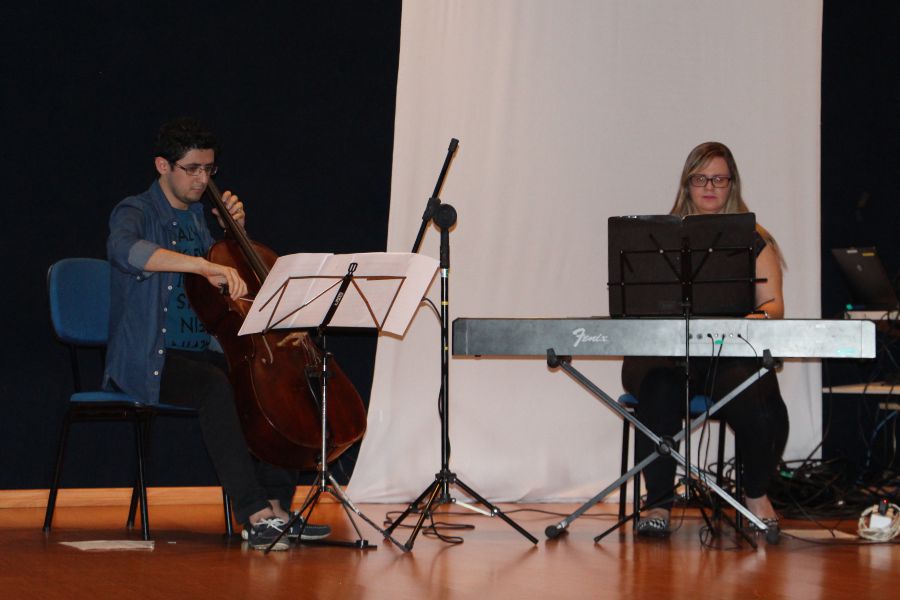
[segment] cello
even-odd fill
[[[315,468],[320,461],[321,448],[320,377],[323,352],[304,331],[300,333],[298,342],[284,332],[273,331],[241,336],[237,334],[252,304],[252,298],[259,290],[277,256],[271,249],[251,240],[225,207],[221,193],[211,178],[206,189],[225,226],[226,238],[212,245],[207,254],[207,260],[236,269],[247,285],[250,299],[225,296],[202,276],[190,274],[185,275],[184,286],[190,303],[208,332],[217,339],[225,353],[238,414],[249,450],[259,459],[277,466],[307,470]],[[334,359],[328,356],[328,414],[326,444],[326,462],[332,462],[364,435],[367,421],[366,409],[357,390]]]

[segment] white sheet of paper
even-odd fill
[[[88,541],[61,542],[59,544],[69,546],[84,551],[110,551],[133,550],[154,550],[155,545],[153,540],[92,540]]]
[[[321,324],[338,291],[342,279],[347,273],[350,263],[357,262],[352,285],[347,289],[329,326],[372,328],[380,326],[384,332],[402,336],[437,271],[438,261],[432,257],[408,253],[364,253],[339,255],[300,253],[279,257],[263,284],[238,334],[243,335],[269,329],[313,328]]]

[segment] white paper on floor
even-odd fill
[[[154,540],[92,540],[90,541],[64,542],[60,542],[61,544],[85,551],[135,550],[154,550]]]

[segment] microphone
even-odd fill
[[[456,223],[457,219],[457,212],[453,206],[449,204],[441,204],[434,216],[434,221],[436,225],[442,229],[448,229]]]

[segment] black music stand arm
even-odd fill
[[[684,484],[686,498],[691,498],[692,442],[692,431],[689,425],[691,400],[690,385],[690,363],[691,359],[690,346],[691,333],[690,328],[691,319],[693,315],[695,283],[709,256],[715,252],[727,250],[716,247],[721,236],[721,232],[708,248],[692,248],[690,240],[687,236],[682,237],[680,250],[681,262],[681,282],[683,315],[685,323],[685,369],[684,408],[685,413],[684,444],[685,475]],[[748,266],[751,275],[748,279],[751,293],[755,282],[755,264],[753,260],[752,247],[746,247],[746,253],[751,261]],[[693,252],[706,250],[695,272],[693,265]]]
[[[459,143],[458,139],[452,138],[449,145],[442,168],[439,175],[432,195],[428,200],[422,217],[422,221],[412,248],[411,253],[418,253],[425,230],[429,222],[433,218],[441,203],[439,196],[448,169]]]
[[[689,424],[690,418],[690,404],[691,400],[690,389],[690,320],[692,315],[693,301],[692,249],[689,240],[687,236],[682,238],[681,249],[681,272],[682,306],[685,325],[685,338],[684,342],[685,348],[685,375],[684,398],[685,422],[684,434],[685,442],[684,449],[685,465],[685,475],[684,482],[686,499],[691,497],[691,483],[690,468],[692,464],[692,450],[691,429]]]
[[[342,279],[337,291],[328,310],[317,328],[318,335],[322,341],[322,349],[321,382],[320,386],[321,392],[321,439],[319,472],[321,476],[319,480],[319,489],[323,492],[327,491],[330,475],[327,470],[327,393],[329,373],[328,364],[332,356],[327,350],[326,331],[343,299],[359,263],[351,262],[348,266],[347,272]]]
[[[348,271],[343,277],[333,300],[317,329],[319,336],[324,336],[325,331],[333,318],[345,294],[351,283],[354,274],[358,266],[357,262],[351,262],[348,267]]]

